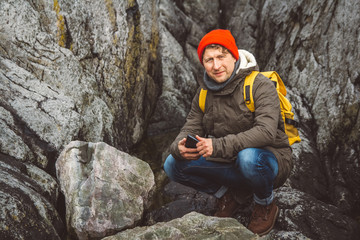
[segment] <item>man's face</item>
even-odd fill
[[[223,52],[222,48],[209,48],[207,49],[206,49],[203,55],[203,64],[208,75],[210,77],[215,81],[218,83],[222,83],[229,79],[234,69],[236,60],[232,55],[231,53],[227,52]]]

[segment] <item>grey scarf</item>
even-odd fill
[[[240,64],[240,57],[239,59],[235,64],[234,70],[232,73],[232,74],[229,79],[222,83],[218,83],[216,82],[211,78],[207,75],[206,71],[204,71],[204,82],[207,88],[212,91],[219,91],[223,89],[228,83],[230,83],[236,74],[236,70],[237,70]]]

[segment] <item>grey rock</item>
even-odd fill
[[[220,14],[220,3],[217,1],[198,1],[184,0],[181,4],[181,9],[183,9],[184,13],[192,19],[196,24],[197,25],[206,32],[219,27],[221,21]]]
[[[216,210],[217,199],[212,195],[197,191],[192,188],[183,185],[175,182],[170,182],[164,187],[163,195],[169,202],[165,204],[161,207],[150,212],[145,216],[145,221],[146,225],[152,225],[158,222],[166,222],[172,220],[176,218],[180,218],[189,213],[195,211],[202,214],[210,216],[214,214]]]
[[[262,238],[265,240],[266,239],[270,240],[274,239],[281,240],[311,240],[311,238],[309,238],[303,235],[301,232],[297,231],[278,231],[275,233],[273,232],[268,235]]]
[[[231,31],[236,41],[238,48],[245,49],[255,54],[256,57],[258,57],[258,53],[262,48],[258,46],[261,44],[257,39],[259,35],[260,31],[259,20],[259,12],[261,9],[263,3],[259,1],[255,2],[249,3],[245,1],[240,1],[232,0],[228,1],[224,0],[221,0],[222,17],[223,21],[223,26]]]
[[[102,239],[106,240],[135,239],[166,239],[170,240],[177,239],[197,239],[203,239],[259,239],[259,237],[248,230],[234,219],[230,218],[219,218],[207,216],[194,212],[192,212],[180,218],[164,223],[158,223],[152,226],[144,227],[139,227],[122,232]]]
[[[66,221],[69,234],[80,239],[100,238],[134,226],[141,220],[144,210],[149,204],[149,199],[154,186],[154,176],[148,164],[143,161],[118,150],[104,143],[92,143],[75,141],[68,144],[61,153],[56,163],[57,176],[59,180],[62,192],[64,193],[66,202]]]
[[[285,186],[275,190],[276,203],[279,207],[280,211],[279,217],[272,231],[267,235],[262,238],[267,239],[356,239],[360,231],[358,223],[353,219],[347,216],[337,207],[318,200],[309,194],[303,192],[292,188]],[[207,215],[213,215],[216,210],[216,199],[214,196],[199,192],[191,188],[177,183],[171,182],[165,186],[164,193],[169,202],[162,207],[151,212],[147,216],[146,225],[151,225],[157,222],[167,222],[176,218],[180,218],[193,211]],[[235,212],[233,218],[246,227],[250,220],[252,211],[254,204],[251,197],[248,201],[244,201],[239,205],[239,209]]]
[[[311,239],[355,239],[359,236],[360,231],[358,222],[344,214],[341,209],[333,205],[328,204],[318,200],[308,194],[289,187],[282,187],[276,191],[277,200],[276,200],[280,210],[279,218],[275,226],[275,229],[269,235],[269,239],[287,239],[284,237],[291,233],[299,233]]]
[[[190,107],[191,102],[186,100],[191,97],[196,89],[196,81],[194,81],[194,77],[190,63],[184,54],[182,48],[176,40],[165,28],[160,25],[160,41],[159,46],[161,55],[162,73],[163,80],[162,92],[158,100],[153,117],[152,117],[148,131],[150,135],[161,133],[163,131],[170,131],[183,125],[187,112]],[[163,114],[165,112],[168,114]]]
[[[49,153],[58,154],[62,147],[75,138],[94,142],[103,141],[122,149],[127,149],[140,140],[154,107],[159,90],[158,77],[159,68],[158,51],[159,36],[155,1],[137,1],[128,3],[123,1],[91,2],[79,4],[75,1],[57,1],[51,2],[10,0],[0,2],[1,25],[0,36],[0,84],[2,116],[0,125],[5,126],[0,147],[1,151],[20,160],[32,161],[41,168],[45,168],[52,157]]]
[[[14,158],[0,154],[0,204],[1,208],[0,215],[0,239],[60,239],[65,237],[65,227],[53,205],[57,200],[56,191],[57,184],[55,180],[34,166],[24,164],[15,160]],[[35,175],[38,176],[34,179],[31,177]]]
[[[189,1],[177,2],[166,0],[159,1],[159,34],[160,38],[159,47],[159,53],[161,57],[162,75],[163,82],[160,96],[157,102],[154,114],[150,120],[150,124],[148,130],[148,135],[154,135],[179,129],[184,123],[187,114],[190,108],[191,100],[197,88],[197,78],[201,75],[203,70],[196,53],[198,43],[204,34],[210,29],[218,25],[218,11],[219,4],[215,1],[208,2],[200,1]]]
[[[56,206],[58,202],[57,202],[59,195],[59,187],[57,182],[55,178],[48,174],[43,170],[33,165],[28,163],[24,163],[26,170],[27,175],[39,185],[42,193],[53,205],[54,206]]]
[[[7,59],[0,57],[0,89],[2,96],[0,100],[1,106],[0,121],[2,126],[1,151],[2,152],[25,162],[31,162],[42,168],[46,168],[49,161],[56,151],[56,149],[60,149],[62,145],[71,140],[71,137],[78,134],[78,129],[80,125],[80,117],[75,108],[75,104],[72,99],[54,90],[50,85],[43,83],[32,74]]]

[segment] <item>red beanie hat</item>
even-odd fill
[[[237,48],[234,37],[232,35],[229,30],[218,29],[209,32],[202,38],[199,44],[197,51],[200,62],[203,64],[202,60],[202,56],[205,48],[207,45],[214,44],[218,44],[223,46],[229,50],[236,60],[240,59],[239,58],[238,48]]]

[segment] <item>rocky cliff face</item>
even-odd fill
[[[60,205],[64,200],[58,193],[55,171],[55,162],[63,148],[74,139],[89,142],[104,142],[122,151],[135,153],[150,163],[153,169],[158,169],[174,134],[183,124],[197,86],[196,79],[202,77],[202,67],[198,62],[196,49],[202,35],[215,28],[231,29],[239,47],[254,53],[262,70],[277,70],[283,78],[300,122],[301,143],[294,145],[295,170],[286,185],[295,193],[299,191],[310,196],[301,202],[320,201],[326,206],[335,205],[336,211],[330,206],[326,211],[346,215],[348,232],[356,232],[350,220],[360,215],[360,169],[359,165],[360,153],[360,54],[359,31],[356,23],[360,22],[360,4],[357,0],[311,2],[302,0],[280,1],[266,0],[248,1],[132,0],[78,1],[46,0],[42,1],[5,0],[0,2],[0,175],[1,194],[0,236],[29,239],[34,238],[58,239],[66,236],[65,217]],[[284,220],[277,226],[279,231],[297,231],[308,237],[321,239],[322,228],[310,231],[308,226],[299,224],[296,228],[286,221],[287,217],[284,211]],[[280,193],[284,209],[293,205],[285,203],[292,195]],[[160,171],[158,179],[164,179]],[[19,226],[28,226],[31,231]]]

